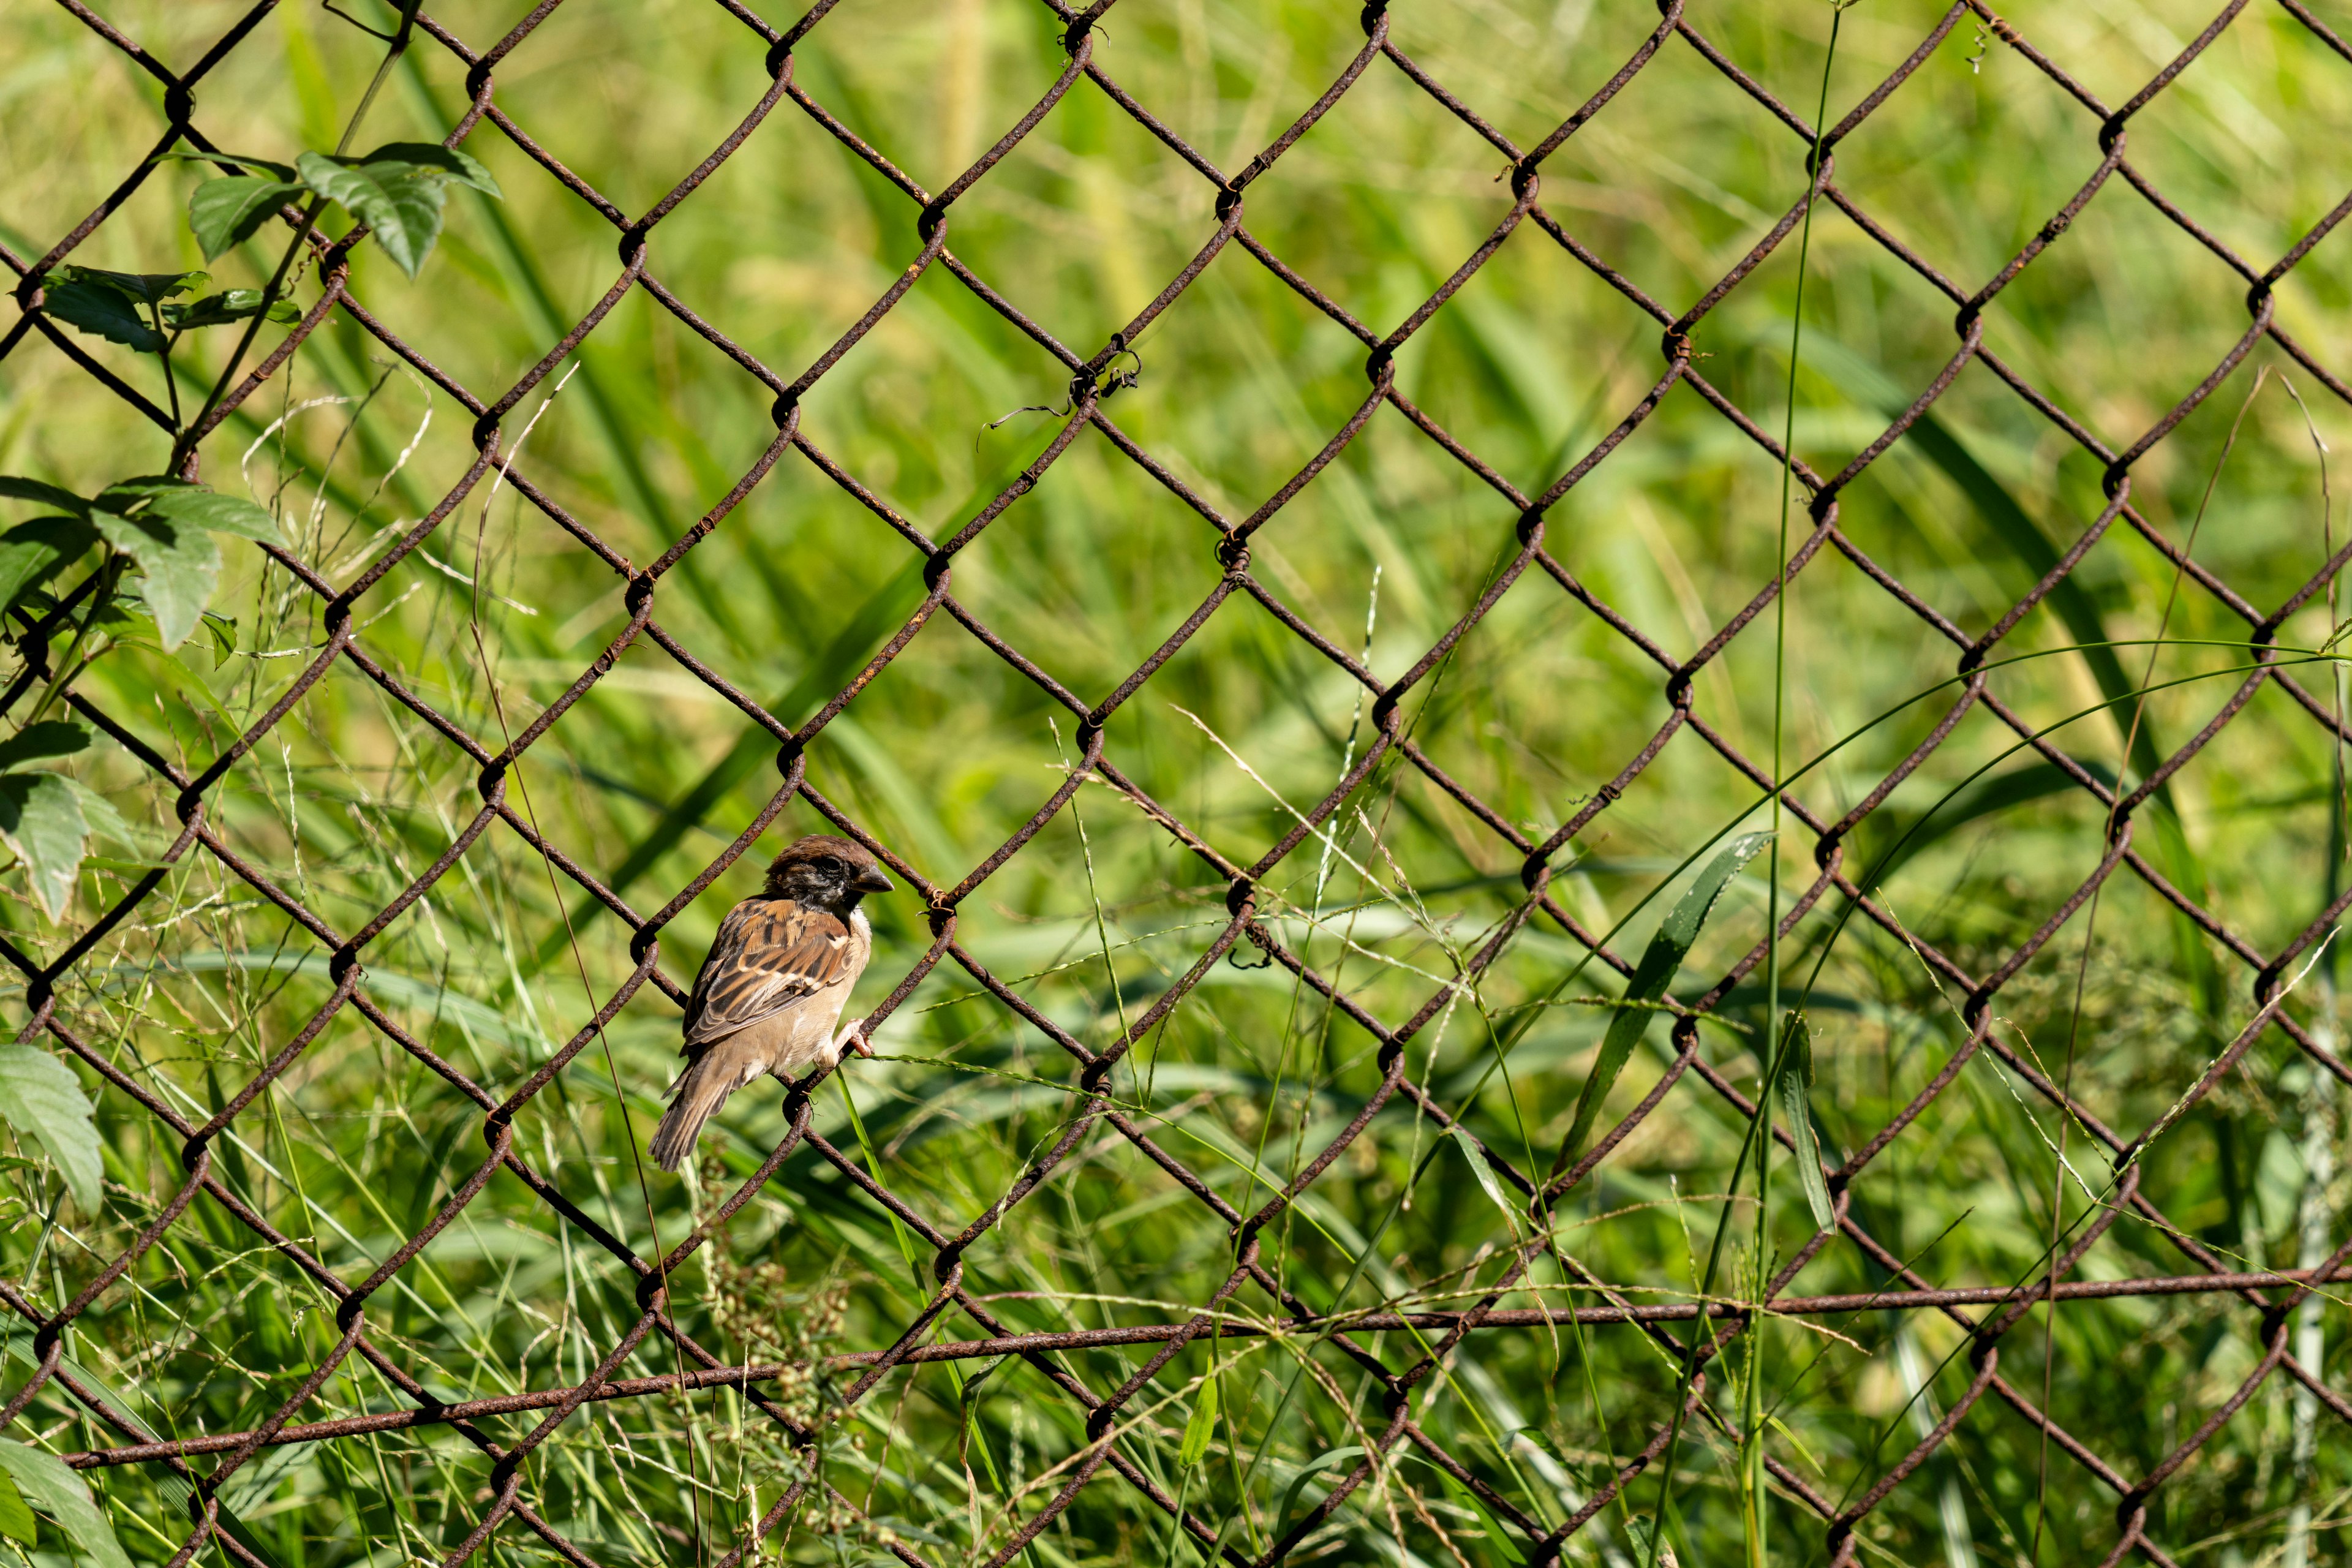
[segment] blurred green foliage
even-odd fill
[[[1960,650],[1859,566],[1860,554],[1973,637],[1999,621],[2097,516],[2102,464],[1981,362],[1842,494],[1839,531],[1791,584],[1786,680],[1777,695],[1769,615],[1689,679],[1690,723],[1562,850],[1550,884],[1588,930],[1631,955],[1713,835],[1761,823],[1745,778],[1698,731],[1769,758],[1777,697],[1793,762],[1837,750],[1795,789],[1835,822],[1930,737]],[[757,461],[775,437],[772,394],[640,288],[506,418],[513,478],[484,482],[352,610],[359,643],[404,689],[499,752],[628,625],[623,579],[521,492],[558,504],[632,563],[657,559]],[[1405,699],[1402,727],[1422,752],[1532,841],[1588,804],[1674,715],[1674,670],[1772,581],[1780,465],[1688,384],[1679,385],[1545,520],[1549,550],[1589,598],[1524,574]],[[2105,813],[2065,773],[2143,778],[2230,699],[2249,660],[2249,620],[2120,522],[2001,642],[1984,702],[1848,837],[1843,868],[1885,864],[1884,905],[1919,941],[1982,976],[2029,939],[2099,862]],[[766,1547],[792,1562],[876,1562],[895,1538],[934,1563],[987,1561],[1086,1453],[1084,1411],[1030,1362],[898,1371],[843,1412],[854,1366],[793,1373],[776,1391],[800,1413],[832,1412],[812,1460],[733,1393],[590,1405],[524,1468],[523,1496],[605,1563],[708,1562],[814,1461],[864,1515],[810,1507]],[[341,1332],[336,1299],[204,1194],[65,1336],[66,1352],[123,1417],[120,1428],[51,1385],[15,1429],[60,1452],[247,1429],[268,1418]],[[56,1015],[190,1125],[210,1119],[300,1032],[336,987],[322,942],[202,849],[182,856],[60,982]],[[338,662],[205,797],[205,825],[258,873],[348,935],[416,879],[482,812],[477,763],[349,661]],[[923,244],[915,204],[784,100],[650,238],[646,275],[787,380],[889,289]],[[481,1108],[351,1007],[214,1142],[213,1173],[290,1244],[362,1280],[478,1172]],[[756,816],[776,787],[773,739],[648,637],[639,637],[509,773],[507,801],[642,913],[659,908]],[[365,950],[363,994],[493,1099],[520,1088],[629,974],[631,932],[498,820]],[[808,779],[935,884],[962,879],[1052,795],[1076,752],[1070,715],[950,616],[940,613],[813,742]],[[1089,704],[1108,696],[1218,586],[1216,531],[1097,431],[953,561],[960,607]],[[971,520],[1059,429],[1067,371],[940,264],[805,396],[802,428],[874,495],[942,540]],[[1091,353],[1213,232],[1215,190],[1092,82],[1081,80],[949,217],[951,253],[1064,343]],[[797,453],[663,582],[654,615],[667,637],[788,723],[804,721],[923,600],[922,554]],[[1028,1005],[1098,1049],[1118,1037],[1223,928],[1226,886],[1123,795],[1093,782],[960,907],[957,941]],[[1640,403],[1662,371],[1657,324],[1528,222],[1396,355],[1399,390],[1526,494],[1538,493]],[[1805,142],[1675,38],[1543,167],[1546,211],[1673,312],[1726,275],[1803,190]],[[1391,62],[1379,60],[1246,194],[1255,240],[1385,333],[1443,283],[1511,206],[1503,158]],[[2120,451],[2189,393],[2246,330],[2245,283],[2117,175],[1986,311],[1984,344],[2025,384]],[[1109,721],[1105,754],[1226,857],[1256,860],[1364,754],[1368,698],[1246,595],[1230,599]],[[1506,501],[1388,406],[1253,542],[1250,569],[1296,615],[1387,679],[1407,671],[1476,600],[1517,545]],[[1968,17],[1836,153],[1856,205],[1969,291],[1992,278],[2099,166],[2099,118]],[[1103,406],[1170,474],[1236,521],[1313,457],[1367,393],[1364,346],[1232,243],[1134,345],[1136,381]],[[467,474],[474,418],[339,311],[202,447],[203,476],[276,517],[312,571],[347,582]],[[812,1110],[814,1129],[952,1235],[1056,1142],[1079,1104],[1075,1065],[951,962],[940,963]],[[1392,752],[1330,824],[1267,875],[1268,928],[1392,1025],[1463,972],[1520,898],[1521,855]],[[1127,1114],[1244,1212],[1254,1209],[1354,1116],[1380,1080],[1376,1039],[1281,970],[1218,965],[1129,1057],[1110,1085]],[[738,126],[770,88],[765,44],[719,5],[570,0],[496,64],[499,110],[626,216],[646,212]],[[2078,916],[1992,1004],[1994,1037],[2127,1137],[2157,1122],[2245,1022],[2252,969],[2131,872],[2109,881],[2086,963]],[[439,1400],[548,1389],[585,1377],[635,1315],[635,1278],[509,1172],[369,1301],[372,1342]],[[1115,1427],[1118,1453],[1253,1556],[1348,1472],[1387,1420],[1384,1392],[1328,1342],[1261,1338],[1194,1345],[1159,1372]],[[2343,197],[2352,69],[2289,13],[2251,8],[2129,124],[2132,167],[2258,271]],[[2157,1214],[2237,1268],[2309,1262],[2344,1234],[2339,1096],[2277,1030],[2141,1158],[2141,1194],[2078,1265],[2094,1279],[2193,1272]],[[437,250],[414,280],[373,245],[354,252],[352,293],[378,321],[491,402],[594,307],[620,273],[616,227],[488,121],[466,142],[505,198],[452,189]],[[2146,525],[2265,616],[2319,571],[2346,521],[2325,509],[2352,416],[2273,343],[2131,471]],[[2065,1223],[2108,1181],[2107,1151],[1981,1049],[1851,1189],[1852,1215],[1897,1257],[1951,1284],[2029,1278],[2053,1231],[2053,1154],[2065,1140]],[[2273,682],[2137,819],[2146,861],[2267,959],[2344,888],[2341,775],[2324,727]],[[674,1282],[681,1325],[730,1359],[782,1362],[892,1343],[931,1288],[913,1236],[804,1146]],[[964,1256],[966,1287],[1022,1331],[1181,1321],[1233,1266],[1227,1226],[1100,1124]],[[1307,1310],[1474,1300],[1528,1218],[1402,1096],[1264,1237],[1263,1264]],[[1528,1515],[1558,1524],[1649,1441],[1673,1404],[1675,1365],[1627,1326],[1473,1336],[1415,1394],[1414,1419]],[[793,56],[798,87],[938,190],[1048,90],[1062,22],[1017,0],[935,0],[913,9],[849,0]],[[517,1154],[640,1253],[674,1245],[784,1130],[782,1093],[740,1094],[707,1133],[698,1179],[661,1177],[635,1155],[674,1068],[677,1013],[653,987],[515,1115]],[[2021,1321],[2000,1347],[2007,1384],[2136,1479],[2198,1429],[2265,1354],[2270,1328],[2241,1298],[2083,1300]],[[1545,1171],[1573,1119],[1620,982],[1547,920],[1410,1044],[1406,1071],[1521,1169]],[[1094,58],[1119,86],[1229,172],[1293,121],[1361,47],[1354,7],[1126,0],[1099,23]],[[491,1461],[447,1426],[266,1449],[220,1489],[238,1541],[281,1568],[441,1560],[491,1497]],[[0,25],[0,237],[21,265],[68,232],[156,147],[162,87],[67,10],[13,9]],[[127,611],[77,683],[90,701],[191,777],[272,707],[326,636],[320,600],[252,547],[226,541],[213,614],[167,653]],[[1773,1322],[1761,1336],[1769,1448],[1833,1502],[1863,1492],[1969,1384],[1966,1341],[1933,1312]],[[1990,1396],[1859,1531],[1870,1562],[2097,1560],[2116,1541],[2116,1496]],[[1957,342],[1949,303],[1848,216],[1817,212],[1794,416],[1800,456],[1835,473],[1942,370]],[[2352,1443],[2309,1440],[2287,1378],[2273,1375],[2151,1504],[2148,1535],[2181,1563],[2342,1560]],[[1687,1300],[1721,1209],[1739,1116],[1695,1074],[1575,1189],[1559,1247],[1625,1300]],[[1932,1087],[1966,1037],[1958,994],[1884,926],[1855,921],[1810,997],[1817,1120],[1833,1161]],[[1589,0],[1399,5],[1391,37],[1422,68],[1524,148],[1634,53],[1650,9]],[[180,1136],[79,1068],[99,1108],[102,1212],[62,1202],[66,1184],[37,1141],[1,1175],[0,1266],[34,1313],[70,1301],[188,1181]],[[203,79],[194,120],[215,144],[286,162],[335,143],[383,47],[336,12],[270,11]],[[172,440],[37,334],[0,360],[0,467],[81,493],[155,469]],[[1525,1558],[1488,1503],[1406,1443],[1301,1552],[1336,1561],[1501,1565]],[[19,869],[0,879],[6,939],[43,963],[147,877],[180,835],[175,791],[111,741],[65,764],[117,807],[136,842],[86,868],[53,921]],[[2027,0],[2006,16],[2109,106],[2126,101],[2212,19],[2189,0]],[[1785,407],[1795,247],[1783,246],[1693,334],[1696,369],[1764,429]],[[1809,103],[1822,69],[1827,7],[1693,4],[1688,22],[1785,102]],[[1107,1471],[1030,1548],[1033,1562],[1189,1563],[1165,1513]],[[188,192],[212,171],[162,164],[72,258],[130,273],[194,270]],[[1734,1451],[1703,1423],[1685,1450],[1664,1528],[1682,1563],[1739,1548]],[[1845,18],[1829,99],[1840,117],[1927,37],[1940,14],[1915,0],[1864,0]],[[463,60],[422,37],[387,81],[365,132],[438,141],[470,95]],[[89,1471],[132,1556],[168,1560],[189,1530],[186,1484],[159,1464]],[[2277,290],[2277,321],[2341,368],[2351,279],[2339,233]],[[766,856],[824,820],[803,803],[661,932],[660,964],[680,982]],[[192,335],[169,359],[72,340],[157,405],[202,403],[236,332]],[[1726,889],[1671,994],[1699,994],[1761,939],[1766,864]],[[122,0],[110,22],[175,68],[199,58],[241,14]],[[1700,1058],[1754,1094],[1765,1001],[1744,984],[1717,1008]],[[1657,1487],[1639,1482],[1566,1547],[1568,1561],[1638,1562]],[[872,904],[875,1002],[931,947],[917,899]],[[365,1358],[346,1359],[295,1417],[408,1408],[415,1402]],[[1843,1242],[1822,1250],[1788,1289],[1867,1290],[1888,1275]],[[1608,1093],[1600,1129],[1631,1110],[1671,1058],[1656,1023]],[[281,225],[206,262],[215,287],[257,288],[285,243]],[[478,52],[522,8],[453,0],[432,17]],[[2313,1372],[2344,1386],[2340,1291],[2315,1309]],[[1053,1360],[1100,1393],[1150,1348],[1085,1350]],[[1801,976],[1822,956],[1841,905],[1812,903],[1785,947]],[[2287,1015],[2337,1038],[2332,952]],[[1549,1260],[1505,1305],[1599,1303]],[[1822,1524],[1778,1493],[1776,1555],[1809,1560]],[[1773,1258],[1813,1231],[1794,1182],[1773,1188]],[[2323,593],[2277,628],[2282,647],[2327,642],[2334,599]],[[511,1520],[481,1561],[552,1556]],[[1811,834],[1790,822],[1784,887],[1816,874]],[[2305,661],[2278,678],[2336,702],[2333,665]],[[1410,1334],[1359,1335],[1392,1367],[1418,1354]],[[1261,1323],[1285,1314],[1254,1284],[1231,1309]],[[673,1370],[649,1339],[617,1375]],[[11,1341],[12,1379],[35,1363],[28,1323]]]

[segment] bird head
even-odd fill
[[[848,839],[827,834],[804,837],[783,850],[768,868],[765,889],[768,896],[788,898],[805,905],[826,910],[845,917],[866,893],[894,891],[894,886],[868,850]]]

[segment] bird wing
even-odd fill
[[[849,927],[835,916],[785,899],[753,898],[737,906],[726,918],[695,982],[684,1024],[687,1052],[776,1014],[822,990],[856,980],[859,945]]]

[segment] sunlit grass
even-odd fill
[[[1780,462],[1685,384],[1551,509],[1547,548],[1597,604],[1646,637],[1646,651],[1538,567],[1523,574],[1399,710],[1402,733],[1528,844],[1569,822],[1675,717],[1686,661],[1772,580]],[[682,1329],[742,1361],[818,1360],[769,1394],[829,1413],[814,1460],[864,1518],[814,1507],[769,1538],[801,1562],[987,1562],[1090,1458],[1085,1413],[1042,1364],[925,1363],[838,1406],[860,1370],[823,1357],[888,1346],[935,1289],[929,1249],[806,1147],[673,1280]],[[2032,730],[2072,719],[2036,753],[1983,703],[1844,841],[1850,873],[1885,861],[1884,908],[1973,976],[2000,965],[2097,864],[2105,813],[2066,771],[2137,779],[2220,710],[2248,658],[2249,624],[2195,579],[2184,583],[2126,757],[2132,689],[2178,571],[2127,520],[1994,649],[1989,689]],[[1444,1110],[1510,1162],[1549,1167],[1622,979],[1548,917],[1529,921],[1404,1051],[1401,1094],[1260,1238],[1267,1275],[1312,1312],[1462,1305],[1495,1278],[1528,1219],[1523,1194],[1475,1180]],[[1118,1041],[1226,929],[1228,883],[1129,796],[1095,779],[962,902],[954,939],[990,976],[1089,1051]],[[517,475],[642,569],[725,495],[775,438],[774,394],[638,289],[507,418]],[[1074,713],[940,612],[809,747],[807,781],[933,886],[954,886],[1052,797],[1078,752]],[[360,647],[488,752],[520,731],[628,626],[625,583],[513,486],[478,488],[352,610]],[[914,204],[787,100],[649,238],[647,274],[788,383],[919,254]],[[349,1009],[215,1143],[224,1189],[349,1285],[368,1277],[486,1158],[482,1105]],[[434,863],[482,804],[479,765],[349,663],[338,664],[207,796],[207,821],[281,889],[348,935]],[[494,1103],[517,1089],[629,975],[631,931],[499,823],[364,951],[365,995]],[[508,800],[643,916],[686,886],[760,813],[779,784],[774,738],[645,636],[509,775]],[[1096,431],[1087,432],[951,565],[965,610],[1087,706],[1105,700],[1220,584],[1216,529]],[[661,583],[654,615],[666,635],[783,722],[800,724],[924,603],[923,557],[806,458],[790,452]],[[842,469],[934,541],[968,523],[1058,431],[1069,370],[938,265],[806,395],[800,428]],[[1103,754],[1228,862],[1246,866],[1365,756],[1372,694],[1245,593],[1109,716]],[[58,1016],[191,1124],[248,1082],[328,999],[331,949],[201,850],[60,984]],[[1145,1035],[1102,1090],[1232,1208],[1248,1213],[1333,1140],[1381,1081],[1378,1039],[1244,941]],[[1520,903],[1525,861],[1394,751],[1257,889],[1264,928],[1392,1027],[1463,974]],[[1365,347],[1234,242],[1133,346],[1137,380],[1101,405],[1118,428],[1229,522],[1250,516],[1349,418],[1367,392]],[[1140,309],[1216,229],[1214,192],[1085,80],[952,208],[953,255],[1082,359]],[[1084,1100],[1065,1051],[950,960],[809,1103],[812,1129],[952,1236],[1067,1131]],[[1994,626],[2100,513],[2102,465],[1979,363],[1839,498],[1842,541],[1973,638]],[[1249,234],[1378,337],[1446,279],[1512,206],[1505,159],[1376,59],[1339,105],[1247,190]],[[1395,680],[1511,558],[1516,510],[1391,406],[1257,532],[1249,569],[1323,639]],[[1671,314],[1687,309],[1803,189],[1804,143],[1678,39],[1544,166],[1545,211]],[[1660,326],[1528,221],[1396,357],[1396,387],[1528,496],[1598,443],[1649,390]],[[2099,163],[2098,121],[1968,17],[1837,153],[1840,188],[1965,291],[2032,237]],[[2245,328],[2244,284],[2120,178],[1986,312],[1984,344],[2112,451],[2189,393]],[[473,415],[339,315],[204,447],[204,475],[284,520],[299,554],[344,582],[457,485],[475,458]],[[1940,1283],[2031,1279],[2049,1230],[2057,1119],[2010,1060],[2053,1074],[2065,1051],[2081,925],[2009,980],[1990,1040],[1850,1190],[1852,1217]],[[68,1352],[160,1436],[251,1429],[334,1344],[331,1292],[205,1194],[77,1324]],[[559,1387],[584,1379],[636,1320],[635,1277],[510,1173],[498,1174],[366,1310],[372,1343],[446,1401]],[[1838,208],[1813,231],[1795,409],[1787,406],[1795,247],[1785,246],[1696,328],[1692,366],[1819,474],[1840,469],[1942,370],[1954,308]],[[764,45],[720,7],[570,0],[497,68],[500,109],[627,216],[645,212],[767,90]],[[1384,1393],[1328,1337],[1195,1341],[1112,1427],[1117,1454],[1254,1557],[1316,1504],[1387,1421]],[[2259,272],[2340,200],[2347,171],[2313,127],[2342,123],[2352,70],[2284,11],[2248,12],[2131,125],[2130,156]],[[1234,1265],[1229,1229],[1130,1142],[1097,1121],[1052,1176],[963,1254],[964,1287],[1013,1331],[1181,1321]],[[352,293],[485,403],[546,352],[619,274],[619,230],[485,123],[467,142],[506,190],[454,196],[439,251],[413,285],[365,245]],[[1415,1394],[1414,1420],[1515,1510],[1549,1528],[1568,1518],[1669,1417],[1678,1360],[1627,1325],[1474,1335]],[[593,1403],[527,1466],[523,1497],[603,1563],[715,1560],[813,1457],[735,1392]],[[2326,730],[2274,686],[2137,816],[2147,861],[2267,961],[2341,889],[2339,792]],[[795,82],[935,191],[1019,118],[1065,65],[1062,24],[1006,0],[849,5],[794,52]],[[515,1117],[515,1154],[640,1255],[677,1244],[784,1135],[783,1095],[747,1090],[706,1133],[702,1171],[639,1186],[641,1141],[675,1068],[677,1008],[647,986]],[[2143,1159],[2139,1191],[2228,1266],[2292,1266],[2339,1239],[2341,1117],[2329,1080],[2275,1029]],[[1791,581],[1784,753],[1834,822],[1889,776],[1958,699],[1959,649],[1834,543]],[[1559,847],[1549,890],[1585,933],[1638,953],[1684,884],[1669,875],[1760,794],[1697,731],[1755,760],[1772,750],[1769,618],[1753,622],[1687,680],[1691,724]],[[2272,383],[2248,410],[2195,559],[2265,616],[2322,567],[2320,456],[2285,379],[2339,451],[2342,405],[2272,344],[2131,470],[2147,527],[2177,546],[2256,369]],[[2126,871],[2104,893],[2074,1078],[2078,1099],[2126,1138],[2153,1124],[2252,1013],[2252,971]],[[1095,35],[1103,69],[1231,174],[1309,105],[1362,45],[1354,9],[1129,0]],[[264,1450],[222,1489],[256,1551],[291,1567],[441,1559],[488,1506],[491,1461],[446,1426]],[[1759,1369],[1767,1449],[1832,1501],[1860,1495],[1964,1394],[1972,1373],[1952,1321],[1931,1312],[1771,1323]],[[63,10],[7,21],[0,237],[21,263],[69,230],[152,148],[161,88]],[[2185,1440],[2264,1354],[2264,1324],[2234,1297],[2080,1300],[2059,1309],[2056,1417],[2128,1478]],[[268,710],[326,637],[319,601],[255,552],[231,556],[217,639],[114,649],[79,689],[189,773]],[[1636,1303],[1696,1292],[1745,1121],[1695,1075],[1572,1191],[1560,1252]],[[1846,923],[1810,993],[1818,1114],[1833,1161],[1935,1080],[1967,1035],[1959,986],[1866,920]],[[2298,1499],[2334,1551],[2352,1467],[2274,1376],[2156,1497],[2148,1535],[2180,1562],[2276,1561]],[[1650,9],[1483,3],[1395,11],[1391,37],[1519,147],[1604,83],[1657,23]],[[7,1272],[36,1312],[56,1309],[153,1220],[186,1180],[179,1139],[119,1089],[97,1097],[110,1202],[79,1215],[39,1161],[9,1173]],[[2038,1432],[1994,1398],[1864,1524],[1874,1561],[2019,1563],[2037,1537]],[[381,44],[313,6],[265,17],[197,95],[215,143],[267,156],[331,143]],[[86,489],[161,463],[171,443],[39,337],[0,367],[0,468]],[[1403,1564],[1521,1561],[1524,1537],[1407,1442],[1299,1550]],[[2210,19],[2171,3],[2022,8],[2006,20],[2113,106],[2126,100]],[[1037,1563],[1191,1562],[1165,1512],[1107,1470],[1031,1544]],[[1689,21],[1784,102],[1808,101],[1822,68],[1827,8],[1699,7]],[[1738,1551],[1737,1446],[1696,1421],[1679,1465],[1668,1539],[1687,1565]],[[74,258],[152,271],[198,264],[181,211],[194,171],[153,174]],[[1938,13],[1870,0],[1846,16],[1829,104],[1834,118],[1910,53]],[[679,983],[782,842],[825,825],[804,803],[661,932],[660,963]],[[421,43],[370,121],[370,137],[445,136],[468,99],[462,61]],[[91,1471],[131,1553],[163,1563],[188,1533],[163,1466]],[[1688,1001],[1761,940],[1765,863],[1730,882],[1671,996]],[[2324,363],[2343,337],[2340,237],[2278,287],[2278,321]],[[2053,1454],[2047,1561],[2104,1557],[2114,1494]],[[1772,1033],[1759,970],[1697,1035],[1701,1060],[1745,1092]],[[140,857],[168,846],[175,792],[110,744],[79,768],[134,824]],[[142,873],[87,871],[76,910],[49,923],[1,877],[0,919],[23,952],[53,956]],[[237,14],[219,5],[124,5],[108,18],[176,68]],[[2146,1215],[2126,1215],[2076,1278],[2186,1273],[2195,1267]],[[876,1003],[931,947],[919,900],[874,900]],[[1654,1479],[1570,1538],[1568,1559],[1638,1563]],[[52,1387],[15,1429],[64,1453],[130,1441]],[[415,1397],[362,1359],[293,1417],[412,1407]],[[1787,1287],[1797,1295],[1872,1290],[1887,1276],[1843,1242]],[[1139,1370],[1150,1345],[1053,1352],[1098,1395]],[[1604,1131],[1674,1059],[1655,1024],[1605,1102]],[[1790,1561],[1820,1551],[1822,1522],[1775,1490],[1769,1540]],[[1600,1304],[1540,1258],[1503,1306]],[[465,2],[432,14],[478,52],[520,11]],[[1812,1221],[1780,1180],[1761,1233],[1784,1263]],[[1204,1378],[1220,1379],[1220,1422],[1189,1474],[1178,1448]],[[2002,1342],[2010,1382],[2039,1396],[2043,1320]],[[1839,920],[1833,895],[1782,946],[1810,974]],[[2332,959],[2286,1012],[2335,1039]],[[1811,884],[1813,837],[1794,822],[1779,847],[1784,898]],[[154,361],[76,339],[129,385],[163,400]],[[2314,1369],[2340,1387],[2345,1316],[2331,1299]],[[2327,595],[2276,630],[2296,650],[2327,642]],[[212,268],[248,287],[276,258],[265,237]],[[1246,1284],[1226,1305],[1269,1331],[1291,1310]],[[1403,1329],[1353,1342],[1393,1368],[1423,1345]],[[1738,1366],[1710,1375],[1710,1407],[1736,1422]],[[2108,1166],[2077,1129],[2069,1153],[2097,1192]],[[676,1371],[657,1337],[614,1373]],[[546,1550],[510,1519],[491,1554]],[[2332,700],[2333,666],[2281,678]]]

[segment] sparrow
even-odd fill
[[[859,904],[865,894],[894,891],[894,886],[866,849],[837,836],[817,835],[802,838],[783,850],[769,867],[762,893],[738,904],[726,917],[694,983],[683,1023],[686,1067],[671,1088],[671,1101],[656,1131],[649,1152],[661,1169],[675,1172],[691,1151],[704,1122],[735,1092],[766,1072],[788,1082],[816,1062],[834,1067],[845,1045],[864,1051],[861,1019],[836,1036],[834,1028],[872,952],[872,929]]]

